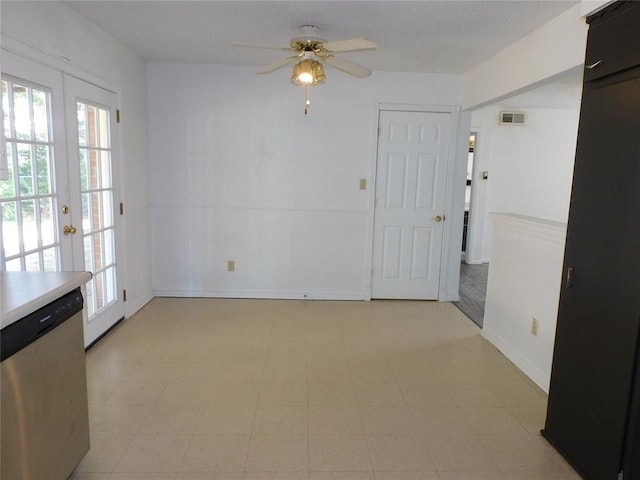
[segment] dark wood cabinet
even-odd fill
[[[587,480],[619,480],[640,479],[640,112],[640,2],[616,2],[590,20],[581,110],[559,308],[547,416],[543,434]]]
[[[640,40],[637,7],[632,7],[632,2],[619,2],[611,9],[603,12],[590,20],[589,34],[585,62],[584,83],[640,65]]]

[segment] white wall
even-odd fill
[[[494,228],[494,254],[490,267],[483,331],[483,336],[489,340],[540,387],[548,393],[553,353],[566,230],[566,224],[513,214],[493,214]],[[533,335],[531,329],[533,317],[538,321],[537,335]]]
[[[491,104],[497,101],[530,88],[534,85],[541,84],[556,76],[583,64],[586,45],[587,26],[581,15],[581,5],[577,4],[571,8],[464,74],[464,108],[477,108]]]
[[[290,84],[288,68],[266,76],[257,76],[253,67],[151,63],[148,67],[152,174],[154,289],[158,295],[199,295],[330,298],[366,298],[370,279],[369,226],[373,206],[370,191],[359,191],[359,179],[366,178],[370,189],[375,178],[372,168],[375,149],[376,102],[436,105],[457,105],[461,103],[461,76],[375,72],[370,78],[359,80],[333,70],[327,71],[327,84],[311,89],[311,110],[304,116],[304,90]],[[454,283],[457,296],[457,272],[453,266],[443,265]],[[450,212],[452,224],[461,223],[462,206],[459,213]],[[227,260],[235,260],[236,272],[227,272]],[[462,150],[463,171],[466,153]]]
[[[567,222],[579,115],[579,107],[562,109],[521,107],[526,113],[526,124],[522,126],[499,125],[499,111],[513,109],[495,105],[472,112],[472,130],[478,130],[478,172],[485,170],[489,172],[488,181],[476,180],[476,184],[482,191],[476,193],[478,197],[472,207],[472,215],[481,216],[484,221],[482,231],[475,231],[471,241],[472,260],[478,257],[487,262],[492,256],[492,233],[491,224],[487,219],[490,212],[507,212],[560,222]],[[472,217],[472,226],[477,217]]]
[[[61,2],[2,2],[2,27],[3,47],[7,47],[116,92],[122,115],[120,134],[121,144],[122,200],[125,204],[124,229],[124,251],[126,259],[124,270],[128,301],[125,305],[126,316],[131,315],[151,298],[150,213],[150,196],[147,123],[146,71],[144,62],[138,55]]]
[[[487,170],[490,177],[485,181],[475,179],[472,199],[468,254],[471,262],[490,261],[483,334],[543,389],[548,389],[556,321],[560,277],[564,250],[564,226],[568,213],[579,113],[579,101],[572,107],[566,108],[571,101],[551,102],[532,108],[525,103],[500,106],[498,102],[547,84],[566,84],[567,78],[582,70],[588,28],[582,17],[584,5],[576,5],[567,11],[464,74],[464,107],[475,109],[472,115],[472,131],[478,131],[476,175]],[[500,126],[498,120],[499,110],[515,110],[527,112],[526,126]],[[499,228],[495,232],[488,216],[490,212],[509,212],[495,218]],[[540,323],[538,336],[531,336],[531,317],[536,317]]]
[[[472,198],[471,214],[466,261],[470,263],[488,262],[491,257],[491,224],[487,216],[489,212],[504,211],[561,221],[566,219],[577,128],[579,101],[574,109],[532,109],[525,105],[510,105],[504,110],[527,110],[529,126],[519,132],[514,132],[512,127],[502,127],[498,125],[499,102],[506,101],[511,97],[557,81],[564,82],[567,76],[582,68],[588,29],[583,17],[584,5],[577,4],[464,74],[464,107],[472,110],[472,130],[479,133]],[[489,171],[489,180],[482,180],[477,176],[483,171]]]

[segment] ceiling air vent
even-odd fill
[[[500,124],[521,125],[525,124],[525,112],[508,112],[504,111],[500,113]]]

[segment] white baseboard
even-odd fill
[[[465,263],[471,265],[480,265],[484,263],[480,260],[472,260],[474,261],[469,260],[465,260],[464,264]]]
[[[212,290],[166,290],[160,289],[154,291],[154,295],[160,297],[182,297],[225,298],[244,298],[267,299],[306,300],[357,300],[361,301],[369,299],[365,292],[354,292],[350,293],[338,292],[302,292],[292,291],[288,292],[242,291]]]
[[[496,347],[500,351],[517,367],[547,394],[549,390],[550,378],[550,372],[542,372],[534,365],[501,337],[485,327],[482,331],[482,336]]]
[[[154,297],[201,298],[233,298],[272,299],[297,300],[335,300],[358,301],[368,301],[372,300],[370,289],[363,292],[353,292],[349,293],[339,292],[290,292],[238,291],[216,290],[180,290],[156,289],[148,299],[140,303],[136,310],[126,316],[129,317],[143,306]],[[450,302],[459,301],[459,295],[455,294],[445,294],[436,300],[442,302]]]

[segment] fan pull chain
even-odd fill
[[[309,85],[306,85],[305,90],[305,105],[304,114],[307,115],[310,104],[309,95]]]

